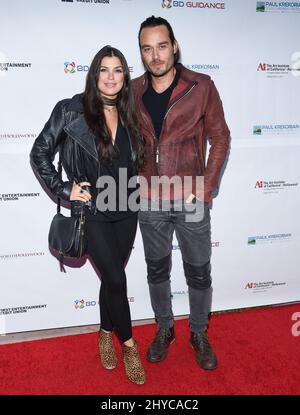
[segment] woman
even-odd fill
[[[67,200],[85,202],[85,229],[88,246],[88,253],[101,277],[100,300],[100,312],[101,326],[99,334],[99,349],[102,365],[107,369],[114,369],[118,363],[112,335],[113,329],[122,343],[123,360],[127,377],[136,384],[144,384],[145,374],[139,355],[136,342],[132,337],[131,318],[126,289],[126,277],[124,269],[132,248],[137,226],[137,209],[130,209],[127,202],[125,209],[119,206],[118,189],[124,197],[124,171],[127,175],[126,184],[130,178],[134,178],[138,169],[144,165],[144,145],[137,128],[138,124],[135,114],[129,70],[124,56],[120,51],[110,46],[105,46],[94,57],[87,75],[86,85],[84,93],[58,102],[43,130],[34,143],[30,156],[32,165],[51,192]],[[52,163],[55,153],[59,149],[69,181],[63,182]],[[109,189],[101,190],[109,196],[102,198],[98,180],[105,177],[113,180],[116,186]],[[104,203],[114,195],[113,209]],[[127,201],[130,194],[125,185]]]

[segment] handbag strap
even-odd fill
[[[62,178],[62,159],[60,151],[59,153],[59,157],[58,166],[57,168],[58,174],[61,180]],[[60,213],[61,209],[61,201],[60,197],[57,197],[57,213]]]

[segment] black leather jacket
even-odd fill
[[[71,99],[65,99],[57,103],[53,110],[52,114],[34,143],[30,155],[31,165],[50,191],[56,196],[69,201],[72,188],[74,182],[90,181],[91,185],[92,202],[89,207],[94,209],[97,194],[96,183],[98,178],[99,166],[99,161],[96,142],[97,138],[91,131],[86,123],[83,111],[83,94],[77,94]],[[63,167],[68,177],[68,181],[63,181],[57,171],[53,163],[54,158],[57,151],[60,151]],[[133,148],[130,136],[127,128],[131,149],[133,169],[136,175],[135,160],[136,162],[136,154]]]

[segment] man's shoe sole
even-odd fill
[[[152,363],[158,363],[164,361],[167,356],[167,350],[165,354],[161,359],[151,359],[148,355],[148,353],[146,357],[147,361],[148,361]],[[168,348],[169,348],[171,344],[175,341],[175,337],[169,344]]]

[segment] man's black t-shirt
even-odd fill
[[[170,86],[162,93],[157,93],[154,89],[152,85],[151,79],[151,75],[148,71],[148,87],[146,91],[143,96],[143,102],[145,106],[151,117],[157,139],[159,139],[161,132],[163,122],[164,118],[170,98],[174,89],[177,84],[180,75],[180,71],[177,69],[174,79]]]

